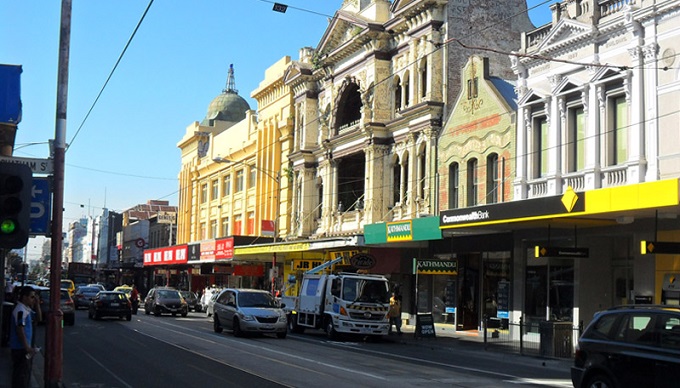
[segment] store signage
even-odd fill
[[[386,224],[387,232],[387,242],[408,241],[413,240],[413,233],[412,220],[407,220],[409,221],[391,222]]]
[[[187,263],[188,258],[187,251],[187,245],[181,245],[177,246],[167,247],[157,249],[145,250],[143,257],[144,259],[143,266],[162,265],[183,264]]]
[[[208,240],[200,242],[200,261],[211,261],[215,260],[215,240]]]
[[[234,240],[232,236],[228,238],[220,239],[215,240],[215,251],[214,249],[215,260],[229,260],[233,259],[234,253]]]
[[[177,213],[175,212],[163,211],[159,211],[157,215],[157,222],[160,223],[172,224],[176,224],[176,219]]]
[[[301,270],[305,271],[314,268],[323,264],[324,262],[321,260],[293,260],[293,266],[294,270]]]
[[[417,261],[417,274],[442,275],[457,275],[458,273],[457,260],[448,261],[426,260],[421,261]]]
[[[573,257],[578,258],[589,257],[589,248],[583,248],[555,247],[535,246],[535,258],[546,257]]]
[[[359,253],[350,257],[349,261],[351,266],[357,269],[370,269],[374,267],[376,263],[375,257],[367,253]]]
[[[651,241],[641,240],[641,254],[680,254],[680,242],[669,242]]]

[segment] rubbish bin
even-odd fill
[[[8,346],[9,342],[9,336],[11,317],[12,312],[14,308],[14,303],[5,301],[3,301],[2,310],[2,320],[0,334],[1,332],[0,342],[0,346],[4,347]]]
[[[573,328],[571,322],[543,321],[539,323],[540,342],[539,349],[540,355],[545,357],[566,358],[571,358],[573,354]]]

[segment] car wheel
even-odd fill
[[[131,321],[132,317],[132,314],[128,314],[125,318],[127,321]]]
[[[146,315],[150,315],[150,307],[149,309],[146,305],[144,306],[145,312]]]
[[[73,326],[75,321],[75,316],[74,314],[72,315],[68,315],[64,317],[64,321],[65,325],[69,326]]]
[[[182,317],[187,317],[188,313],[189,312],[184,312],[182,313],[181,314]]]
[[[156,316],[160,316],[161,314],[160,309],[157,307],[155,307],[154,310],[154,315]]]
[[[331,317],[327,316],[326,318],[325,325],[326,334],[328,339],[332,340],[336,340],[338,336],[338,334],[334,327],[333,322]]]
[[[219,319],[217,315],[215,315],[213,321],[213,328],[215,333],[222,333],[223,331],[223,329],[221,325],[220,324]]]
[[[100,314],[99,312],[95,312],[94,315],[94,319],[96,320],[100,320],[101,318]]]
[[[611,379],[607,376],[602,374],[598,374],[591,377],[587,379],[586,383],[582,385],[585,388],[613,388],[614,385]]]
[[[240,327],[240,324],[238,319],[234,318],[233,323],[233,335],[236,337],[242,337],[243,335],[243,333]]]
[[[279,332],[277,333],[276,334],[277,338],[281,339],[285,339],[287,335],[287,332]]]
[[[198,304],[195,308],[195,312],[202,312],[202,307],[199,305]]]
[[[172,315],[174,317],[176,317],[177,314],[173,312]]]
[[[93,319],[93,314],[91,310],[88,310],[88,317],[89,319]]]

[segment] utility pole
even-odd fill
[[[64,188],[66,137],[66,123],[69,65],[72,0],[61,0],[61,13],[59,47],[56,113],[54,148],[53,204],[51,234],[51,262],[50,285],[50,310],[47,317],[45,370],[45,387],[58,387],[62,385],[63,347],[63,338],[62,325],[63,313],[60,309],[60,289],[62,250],[63,244],[62,240],[64,193]]]

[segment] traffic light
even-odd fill
[[[24,247],[28,241],[29,235],[32,180],[32,171],[27,165],[14,163],[0,162],[0,248],[6,248],[11,249]]]

